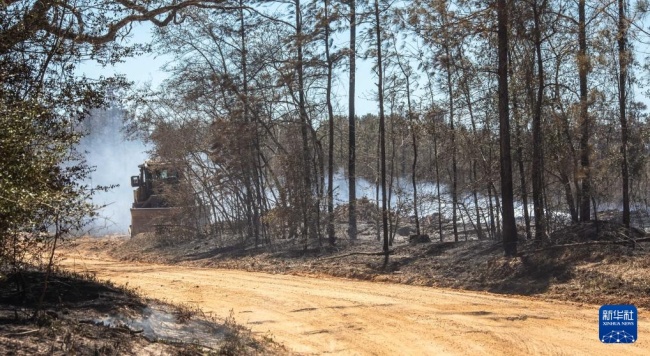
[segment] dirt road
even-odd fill
[[[227,316],[232,309],[237,322],[249,326],[255,333],[270,335],[293,351],[308,354],[369,355],[503,355],[559,354],[574,355],[628,354],[650,355],[650,327],[646,310],[640,310],[639,339],[636,343],[623,345],[601,344],[598,339],[598,306],[544,301],[479,293],[402,285],[354,281],[331,278],[314,278],[256,273],[231,270],[221,270],[120,262],[67,256],[62,265],[71,270],[95,272],[99,278],[138,288],[144,295],[177,303],[192,304],[221,316]]]

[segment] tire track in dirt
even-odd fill
[[[293,351],[301,353],[348,355],[499,354],[512,355],[535,354],[563,355],[650,354],[650,324],[645,316],[646,310],[640,310],[639,341],[630,345],[602,345],[598,339],[598,305],[549,302],[526,298],[414,286],[356,281],[333,278],[315,278],[225,270],[112,261],[69,255],[62,260],[62,265],[69,270],[94,272],[99,278],[138,288],[145,296],[197,306],[207,313],[225,316],[232,310],[238,323],[248,326],[257,334],[270,335]]]

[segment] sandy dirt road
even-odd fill
[[[557,355],[650,355],[650,325],[646,310],[640,310],[639,342],[623,345],[601,344],[598,339],[598,306],[545,301],[480,293],[403,285],[355,281],[333,278],[320,278],[254,273],[242,271],[145,264],[68,256],[61,263],[69,270],[95,272],[99,278],[138,288],[144,295],[177,303],[191,304],[221,316],[227,316],[232,309],[237,322],[247,326],[260,335],[268,334],[291,350],[303,354],[372,355],[526,355],[536,354]]]

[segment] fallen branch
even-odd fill
[[[613,241],[593,241],[577,243],[554,245],[542,248],[529,251],[524,251],[517,255],[520,256],[539,252],[559,248],[576,247],[580,247],[596,245],[603,245],[628,244],[632,243],[636,244],[640,242],[645,242],[650,241],[650,237],[639,239],[631,239],[627,241],[623,240]]]
[[[342,255],[333,256],[321,258],[317,259],[320,260],[327,260],[331,259],[342,258],[356,255],[377,256],[381,256],[385,255],[385,252],[381,251],[383,252],[354,252]],[[389,250],[388,253],[389,255],[394,254],[394,250]]]
[[[111,328],[120,332],[127,333],[132,335],[139,334],[144,332],[144,329],[138,330],[133,330],[125,326],[117,326],[113,328]]]
[[[137,330],[132,329],[125,325],[119,325],[113,326],[105,324],[106,323],[90,320],[79,320],[78,322],[80,323],[106,327],[119,332],[126,333],[133,335],[143,333],[145,329]]]
[[[638,248],[642,250],[644,249],[640,246],[638,246],[638,240],[636,240],[622,233],[617,231],[616,233],[622,237],[623,237],[623,239],[630,242],[634,244],[634,249]]]
[[[29,330],[15,333],[11,333],[3,335],[3,336],[10,337],[23,336],[34,333],[39,331],[41,329],[32,329],[34,330]]]

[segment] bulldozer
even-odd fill
[[[173,217],[179,213],[180,207],[175,207],[169,198],[169,194],[173,192],[182,178],[182,174],[179,170],[174,168],[170,163],[157,161],[153,160],[149,160],[138,166],[140,171],[139,175],[131,176],[131,186],[136,188],[133,192],[134,199],[131,210],[131,218],[130,233],[132,238],[140,233],[147,232],[156,232],[161,230]]]

